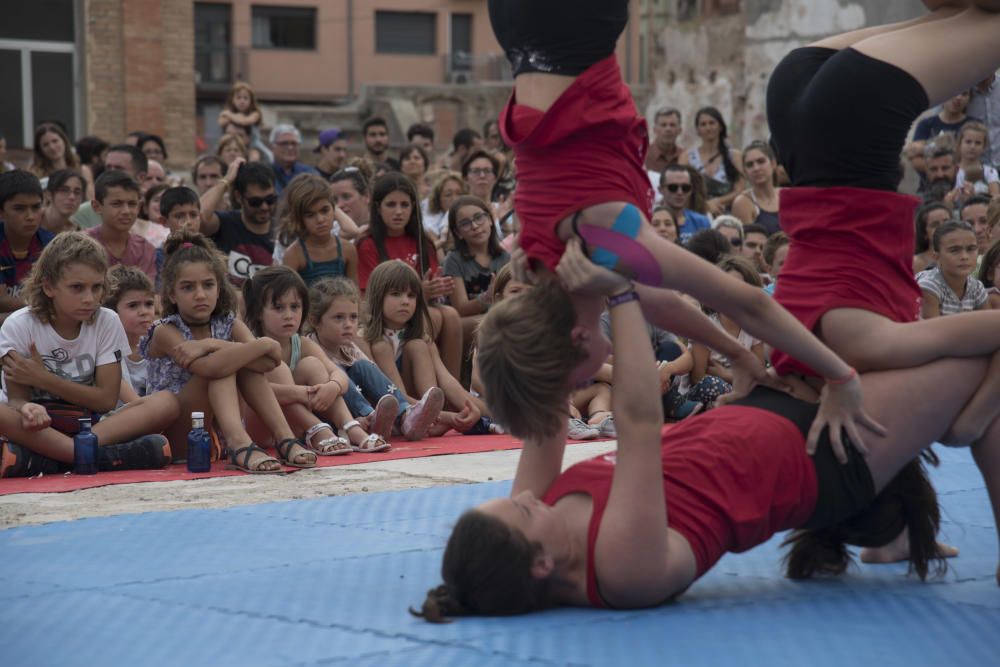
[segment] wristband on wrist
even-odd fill
[[[224,177],[219,180],[219,183],[223,184],[224,188],[224,189],[228,190],[231,186],[231,184],[229,180]]]
[[[629,289],[629,290],[607,298],[607,307],[610,309],[628,302],[639,300],[639,295],[635,290]]]
[[[835,386],[842,385],[849,383],[857,376],[857,370],[853,367],[849,367],[849,372],[845,375],[839,378],[826,378],[827,384]]]

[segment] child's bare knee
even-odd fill
[[[295,370],[291,373],[296,383],[318,383],[324,380],[329,375],[326,371],[326,368],[319,359],[312,357],[306,357],[298,361]]]

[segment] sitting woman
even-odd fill
[[[953,216],[951,210],[941,202],[932,202],[921,207],[917,211],[915,219],[915,251],[913,259],[913,273],[916,274],[935,267],[937,262],[933,248],[933,238],[935,230],[941,225],[952,220]]]
[[[732,208],[733,215],[741,220],[744,225],[757,224],[763,226],[767,231],[768,236],[782,230],[779,223],[779,196],[777,164],[773,150],[764,142],[754,141],[743,150],[743,168],[750,186],[735,198]]]
[[[587,262],[573,241],[558,272],[573,287],[607,295],[616,344],[613,406],[618,418],[618,451],[576,465],[561,473],[566,427],[556,437],[538,437],[538,432],[514,432],[525,441],[510,497],[492,500],[464,513],[456,524],[443,556],[443,584],[430,591],[419,615],[432,622],[459,615],[510,615],[561,605],[625,608],[649,607],[673,600],[702,576],[727,552],[741,552],[767,541],[774,533],[796,527],[787,573],[794,577],[843,572],[848,562],[844,542],[874,545],[890,543],[907,527],[911,568],[921,576],[944,567],[934,539],[940,516],[933,491],[915,460],[933,441],[942,438],[987,371],[987,358],[946,359],[915,368],[872,373],[863,378],[866,410],[888,427],[886,437],[869,437],[867,458],[848,446],[846,466],[837,462],[837,445],[825,430],[813,452],[807,452],[806,436],[817,408],[815,404],[764,388],[709,414],[690,418],[661,436],[662,415],[657,397],[658,380],[640,306],[628,282]],[[517,317],[524,298],[498,304],[481,331],[480,371],[489,390],[503,382],[485,351],[501,353],[511,344],[496,315]],[[1000,511],[1000,424],[997,420],[973,449],[991,495],[995,517]],[[565,348],[576,358],[602,357],[606,348],[557,339],[540,330],[536,337],[552,349]],[[574,307],[563,291],[544,285],[534,287],[533,295],[572,320]],[[913,396],[925,396],[929,409],[913,410]]]

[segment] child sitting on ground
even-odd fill
[[[179,458],[186,456],[192,411],[203,412],[208,425],[214,418],[229,448],[232,466],[245,472],[259,474],[281,473],[280,463],[301,468],[315,467],[317,453],[307,450],[292,431],[264,374],[273,370],[283,361],[279,342],[266,338],[256,339],[243,322],[235,318],[236,296],[228,279],[226,260],[208,238],[185,230],[174,234],[165,242],[166,260],[163,273],[161,294],[163,318],[157,322],[140,344],[140,351],[148,361],[148,381],[150,390],[169,390],[181,402],[180,416],[170,422],[166,432]],[[240,398],[266,427],[281,461],[269,456],[251,438],[244,424]]]
[[[365,353],[358,344],[356,337],[358,332],[360,295],[356,284],[344,278],[325,278],[314,283],[309,292],[309,322],[313,331],[311,338],[318,343],[329,359],[346,372],[349,386],[343,398],[351,412],[368,431],[385,435],[391,430],[402,435],[409,440],[419,440],[427,436],[428,430],[438,417],[444,402],[444,394],[438,386],[428,388],[418,402],[411,405],[407,398]]]
[[[404,392],[409,402],[416,403],[414,396],[422,396],[432,387],[439,386],[451,411],[443,411],[438,418],[440,429],[432,428],[431,433],[439,435],[451,428],[463,433],[473,434],[490,432],[491,422],[480,419],[488,412],[484,402],[470,395],[444,365],[436,347],[429,337],[430,319],[420,279],[414,269],[400,260],[390,260],[376,266],[368,281],[364,338],[370,345],[373,359],[385,375]]]
[[[108,256],[109,266],[120,264],[137,267],[153,278],[156,274],[155,247],[145,239],[132,231],[138,217],[140,194],[140,185],[124,171],[105,171],[95,182],[95,198],[92,203],[94,212],[100,216],[101,223],[86,232],[103,246]]]
[[[692,345],[694,363],[691,375],[692,386],[688,399],[710,405],[721,395],[732,391],[733,376],[728,358],[716,352],[707,346],[696,341]],[[734,321],[725,315],[715,312],[709,312],[709,317],[713,322],[754,354],[763,364],[764,360],[764,344],[744,330]],[[745,258],[733,255],[723,258],[717,266],[732,277],[754,287],[764,288],[759,273],[751,262]]]
[[[989,297],[983,283],[972,275],[976,268],[978,248],[974,230],[968,223],[952,221],[943,224],[934,231],[933,246],[938,266],[917,274],[917,281],[922,293],[921,316],[925,319],[986,308]]]
[[[129,342],[130,353],[123,358],[122,386],[120,400],[126,404],[148,394],[148,380],[147,362],[139,352],[139,343],[148,332],[155,318],[155,302],[153,286],[148,276],[137,268],[118,265],[109,270],[110,287],[104,300],[104,307],[117,313],[124,329]]]
[[[321,456],[349,454],[352,450],[367,453],[387,451],[391,448],[388,442],[389,430],[384,426],[381,432],[369,432],[360,422],[352,417],[343,397],[347,393],[349,382],[345,373],[331,361],[316,342],[300,335],[303,320],[309,318],[309,291],[299,274],[286,266],[272,266],[259,271],[244,282],[243,293],[246,306],[245,321],[255,336],[271,338],[281,345],[281,365],[266,374],[273,390],[287,417],[293,425],[305,430],[304,444]],[[332,432],[331,423],[339,427],[348,438],[338,437]],[[327,422],[316,419],[321,415]]]
[[[107,282],[107,258],[100,244],[82,232],[63,232],[46,246],[31,272],[23,291],[27,306],[11,314],[0,328],[0,357],[3,361],[0,400],[0,433],[9,438],[0,456],[0,476],[24,476],[54,471],[59,463],[71,463],[74,456],[73,435],[80,430],[79,418],[91,417],[99,444],[99,470],[160,468],[171,462],[171,449],[165,437],[157,434],[178,416],[179,406],[175,396],[161,392],[137,400],[97,421],[100,415],[112,412],[118,403],[122,377],[122,359],[132,351],[117,314],[101,306]]]
[[[43,192],[39,179],[29,172],[15,169],[0,174],[0,324],[11,313],[26,305],[20,296],[23,285],[46,244],[50,242],[54,235],[41,227],[43,217],[42,210]]]

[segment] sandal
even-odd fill
[[[276,459],[268,455],[263,459],[257,462],[255,469],[250,469],[249,464],[250,458],[254,452],[267,452],[251,441],[249,445],[230,451],[230,464],[225,465],[227,470],[235,469],[250,474],[282,474],[283,472],[280,468],[274,469],[260,469],[259,466],[272,461],[281,463]],[[236,461],[242,453],[242,463]]]
[[[300,440],[292,438],[289,438],[279,441],[275,446],[278,456],[279,461],[284,465],[304,469],[312,468],[316,466],[315,453],[306,447]],[[304,450],[294,455],[298,459],[304,454],[310,454],[314,457],[312,461],[307,463],[297,462],[293,461],[292,456],[292,449],[297,446]]]
[[[353,451],[350,441],[342,437],[336,435],[332,427],[326,423],[321,422],[314,425],[307,430],[303,436],[302,441],[307,449],[314,452],[320,456],[336,456],[349,454]],[[314,443],[313,439],[315,435],[327,429],[333,435],[318,441],[318,443]]]
[[[388,451],[391,449],[391,445],[381,436],[376,433],[368,434],[359,444],[351,443],[352,450],[356,452],[367,453],[374,453]],[[351,428],[360,427],[360,423],[356,420],[352,420],[344,424],[343,431],[348,432]]]

